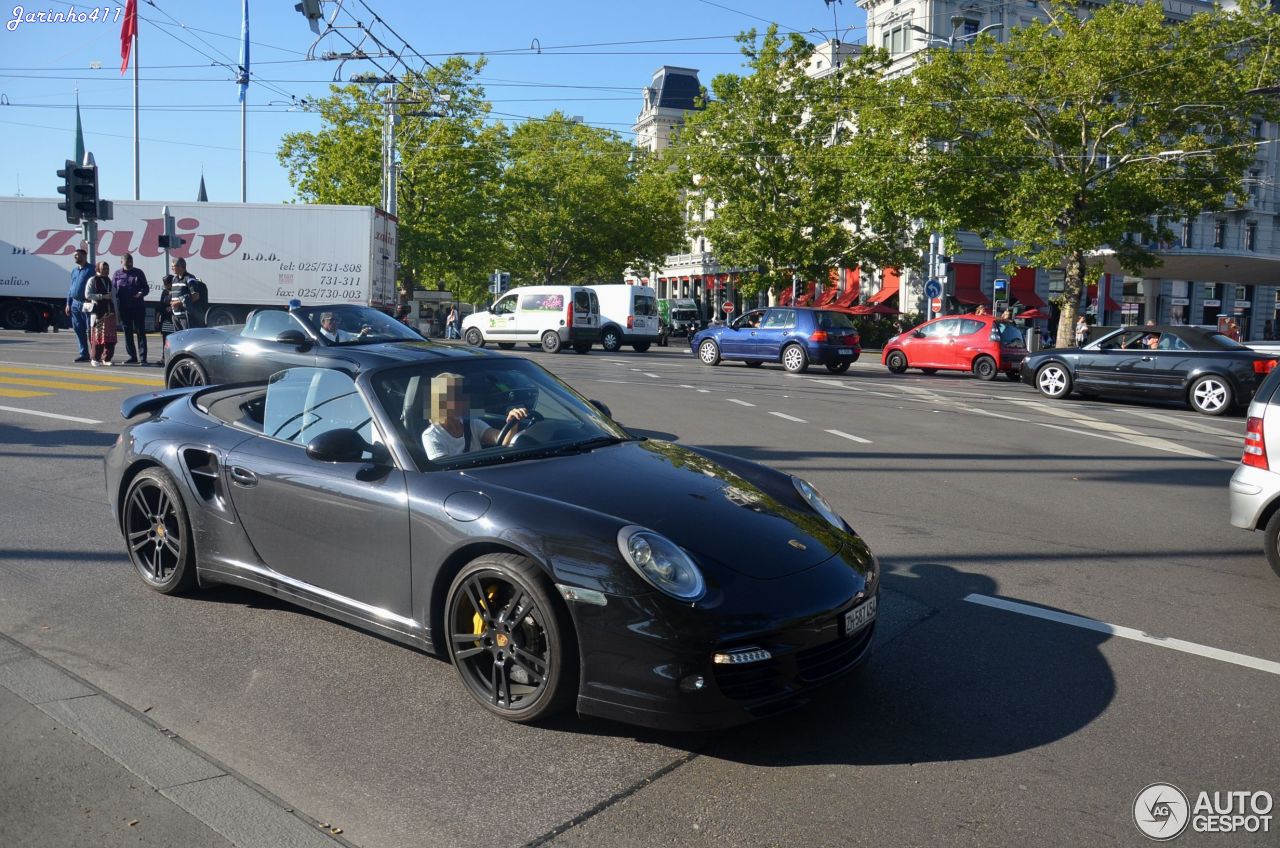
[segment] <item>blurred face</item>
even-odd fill
[[[74,253],[74,260],[76,264],[80,264],[82,265],[86,263],[86,252],[82,250],[76,250]]]
[[[101,275],[105,275],[109,274],[109,265],[106,261],[98,263],[97,268],[97,272]]]
[[[330,315],[322,318],[321,323],[322,329],[331,333],[336,332],[337,326],[335,317]]]
[[[122,264],[123,268],[127,270],[133,268],[133,258],[131,255],[126,253],[122,259]]]
[[[175,260],[172,264],[172,272],[176,275],[184,275],[186,270],[185,262],[181,260]]]
[[[431,419],[439,421],[460,418],[466,416],[470,408],[469,400],[461,377],[453,374],[441,374],[432,379],[431,388]]]

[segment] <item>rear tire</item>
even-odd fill
[[[1202,414],[1213,416],[1221,416],[1230,410],[1234,403],[1234,396],[1230,385],[1225,378],[1215,375],[1207,375],[1196,380],[1189,389],[1188,398],[1191,408]]]
[[[973,363],[972,368],[974,376],[983,381],[989,381],[995,378],[997,370],[995,361],[989,356],[984,355],[976,358]]]
[[[483,347],[485,344],[485,340],[481,331],[477,327],[467,328],[464,334],[464,341],[469,345],[475,347]]]
[[[26,304],[20,303],[5,304],[0,311],[0,328],[21,331],[30,331],[36,329],[39,323],[39,317],[35,309]]]
[[[547,353],[552,354],[558,353],[562,347],[562,343],[558,332],[554,330],[549,330],[544,332],[541,338],[541,342],[542,350]]]
[[[1057,362],[1050,362],[1040,368],[1036,375],[1036,387],[1045,397],[1056,400],[1065,398],[1070,394],[1072,387],[1072,380],[1066,366]]]
[[[633,344],[633,348],[636,352],[643,353],[650,349],[651,343],[647,341],[643,342],[638,342]]]
[[[885,361],[886,367],[891,373],[898,374],[904,373],[908,367],[907,360],[904,354],[900,351],[895,350],[890,353]]]
[[[784,348],[781,355],[781,358],[784,369],[790,373],[802,373],[806,371],[809,365],[807,353],[803,347],[798,344],[791,344]]]
[[[605,328],[602,332],[601,337],[601,344],[603,349],[607,352],[614,353],[621,349],[622,345],[622,337],[620,331],[615,327],[610,326]]]
[[[1280,510],[1276,510],[1271,516],[1264,528],[1264,549],[1267,561],[1270,566],[1277,576],[1280,576]]]
[[[130,484],[122,503],[121,523],[130,559],[139,575],[150,588],[164,594],[177,594],[190,591],[196,587],[194,543],[186,510],[177,486],[169,474],[161,468],[153,467],[140,472]]]
[[[243,317],[239,311],[231,307],[214,306],[209,309],[205,316],[205,327],[224,327],[243,323]]]
[[[207,371],[199,361],[189,356],[185,356],[176,360],[170,368],[166,377],[166,388],[178,388],[209,385],[209,380]]]

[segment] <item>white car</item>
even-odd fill
[[[488,310],[474,313],[463,320],[461,337],[471,346],[482,346],[491,341],[508,350],[521,341],[550,353],[555,353],[565,346],[571,346],[576,352],[585,354],[600,340],[601,320],[599,300],[590,287],[562,285],[520,287],[501,296]]]
[[[1280,395],[1280,369],[1275,369],[1267,376],[1255,394],[1248,410],[1243,456],[1230,481],[1229,494],[1231,525],[1245,529],[1263,531],[1265,555],[1271,568],[1280,576]]]
[[[601,318],[600,344],[607,352],[615,352],[625,345],[630,345],[638,352],[647,351],[651,345],[659,341],[661,332],[657,297],[654,289],[648,286],[620,284],[588,286],[599,298]]]

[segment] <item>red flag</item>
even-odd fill
[[[121,40],[121,55],[122,59],[121,74],[125,72],[129,64],[133,39],[137,34],[137,0],[127,0],[120,36]]]

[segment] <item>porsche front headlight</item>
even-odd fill
[[[847,532],[847,526],[841,517],[823,496],[808,482],[800,478],[792,476],[792,482],[796,489],[813,510],[821,516],[836,529]]]
[[[653,531],[637,526],[628,526],[619,531],[617,541],[621,554],[643,579],[664,593],[683,601],[696,601],[705,594],[705,582],[699,569],[685,552],[669,539]]]

